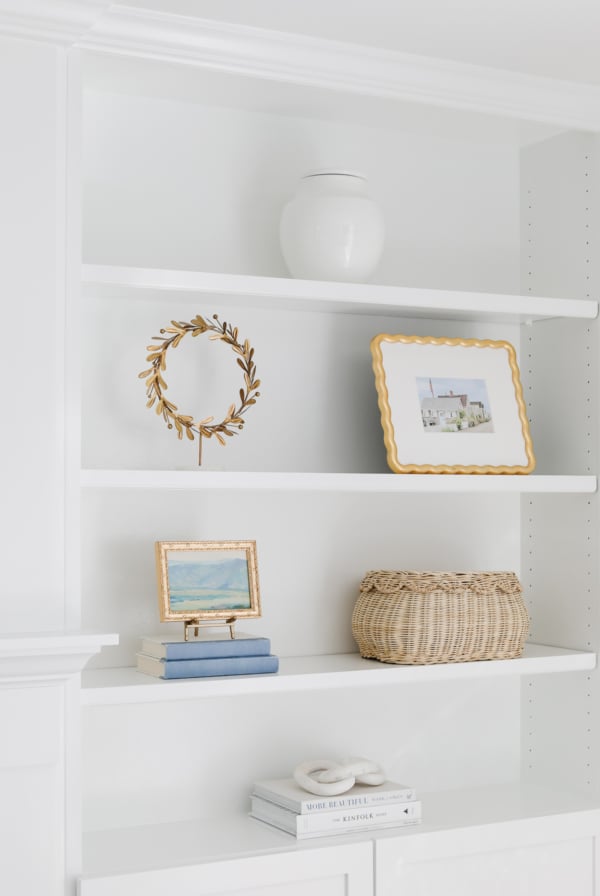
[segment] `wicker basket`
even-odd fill
[[[396,664],[427,664],[515,658],[521,655],[529,626],[529,618],[523,602],[521,585],[516,575],[510,572],[449,572],[371,571],[363,578],[352,618],[352,630],[362,656]]]

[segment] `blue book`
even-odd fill
[[[183,636],[159,637],[146,637],[142,638],[141,654],[167,660],[177,660],[205,658],[256,656],[270,655],[270,639],[239,633],[232,639],[228,631],[224,633],[201,633],[200,637],[185,641]]]
[[[278,657],[273,655],[237,657],[223,657],[199,659],[175,660],[166,660],[137,653],[137,668],[140,672],[164,679],[174,679],[274,673],[278,671],[279,661]]]

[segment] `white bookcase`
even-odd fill
[[[14,690],[63,687],[54,717],[56,739],[66,744],[44,797],[45,819],[55,818],[56,795],[66,780],[60,815],[63,834],[43,860],[65,865],[46,892],[91,896],[162,893],[297,896],[301,893],[387,896],[400,891],[505,894],[528,880],[528,894],[600,894],[596,855],[600,810],[597,725],[598,576],[597,437],[598,398],[597,197],[600,119],[592,92],[536,79],[210,22],[95,0],[76,10],[65,2],[3,15],[0,1],[1,39],[36,76],[37,116],[43,120],[49,78],[58,97],[43,149],[56,148],[56,167],[46,175],[46,204],[58,192],[55,291],[53,394],[65,439],[44,462],[46,478],[59,468],[65,562],[53,579],[65,588],[40,636],[10,634],[0,648],[0,696],[14,713]],[[538,467],[532,476],[401,476],[387,470],[369,349],[370,338],[382,332],[508,339],[517,349]],[[358,657],[349,622],[361,577],[372,568],[510,569],[520,574],[532,622],[529,644],[518,660],[425,667],[393,667]],[[154,540],[256,539],[264,617],[242,627],[269,636],[282,665],[277,676],[161,682],[133,670],[139,638],[158,630],[153,552]],[[160,327],[200,313],[231,319],[255,347],[262,393],[241,435],[224,448],[207,441],[200,470],[194,444],[179,442],[144,404],[145,346]],[[252,780],[285,775],[303,758],[346,754],[371,756],[423,794],[424,822],[418,829],[301,842],[246,817]],[[288,279],[278,245],[278,213],[304,171],[331,163],[364,171],[387,220],[386,250],[373,285]],[[185,342],[169,359],[170,397],[192,414],[218,414],[239,388],[228,353],[202,339]],[[20,363],[24,405],[36,394],[26,371],[49,377],[41,336]],[[16,859],[7,872],[17,895],[43,886],[43,877],[16,881]],[[17,766],[18,747],[0,754],[0,772]],[[113,634],[52,637],[59,628]],[[47,659],[62,651],[78,656],[72,664]],[[27,815],[21,810],[21,838],[24,857]],[[40,753],[32,769],[50,761]]]

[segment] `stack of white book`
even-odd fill
[[[408,786],[389,781],[377,786],[358,784],[341,795],[326,797],[312,795],[297,785],[293,778],[256,781],[251,798],[251,816],[302,839],[418,824],[421,820],[421,802],[416,799],[415,790]]]

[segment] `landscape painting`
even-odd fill
[[[420,406],[421,419],[424,430],[429,433],[494,433],[494,428],[487,388],[485,379],[465,378],[416,377],[416,382]]]
[[[175,619],[257,615],[258,595],[255,548],[254,542],[209,542],[175,543],[158,542],[157,547],[157,566],[161,604],[161,619]]]

